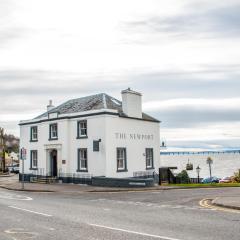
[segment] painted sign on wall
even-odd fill
[[[132,133],[115,133],[115,138],[117,139],[128,140],[126,139],[131,140],[152,140],[154,139],[154,135],[152,134],[148,134]]]

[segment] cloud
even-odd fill
[[[1,0],[0,5],[0,48],[4,48],[8,45],[13,41],[25,36],[28,32],[28,30],[20,25],[15,18],[17,17],[15,16],[14,18],[14,11],[17,7],[15,2],[11,0]]]
[[[160,15],[151,16],[142,18],[138,20],[130,21],[123,23],[123,29],[129,33],[155,34],[158,33],[166,34],[169,36],[181,38],[197,37],[204,38],[215,38],[219,37],[228,38],[240,38],[240,6],[239,2],[235,1],[230,1],[223,5],[221,3],[214,1],[212,5],[210,1],[201,3],[197,1],[193,2],[188,2],[182,12],[172,15],[164,16]]]

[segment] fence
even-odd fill
[[[159,175],[154,171],[135,171],[137,172],[133,172],[133,178],[153,178],[155,183],[157,183],[159,180]]]
[[[177,177],[175,178],[175,182],[176,184],[187,183],[197,183],[195,184],[200,183],[202,183],[200,182],[204,179],[203,178],[199,178],[199,181],[198,178],[189,178],[188,182],[183,181],[181,178]]]

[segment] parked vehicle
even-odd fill
[[[204,178],[201,182],[202,183],[206,183],[204,184],[209,183],[218,183],[219,182],[219,178],[215,177],[211,177],[211,179],[209,176],[208,178]]]
[[[220,182],[218,183],[231,183],[232,181],[231,177],[224,177],[218,181]]]
[[[19,165],[14,165],[16,166],[10,166],[8,167],[8,171],[12,173],[19,173]]]

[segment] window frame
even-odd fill
[[[49,140],[58,140],[58,124],[56,123],[51,123],[49,126]],[[52,127],[55,126],[56,126],[56,137],[53,137],[52,134]]]
[[[38,151],[36,150],[30,150],[30,170],[37,170],[38,168]],[[33,155],[35,152],[36,156],[36,159],[33,159]],[[33,164],[34,161],[36,161],[36,165]]]
[[[127,169],[127,151],[126,147],[117,147],[116,152],[117,168],[117,172],[125,172],[129,171]],[[121,169],[119,166],[119,156],[118,151],[123,151],[123,159],[122,157],[123,162],[123,166]]]
[[[30,129],[30,142],[37,142],[38,140],[38,126],[31,126]],[[33,130],[36,129],[36,138],[33,138]]]
[[[87,120],[81,120],[77,121],[77,139],[88,138],[88,127]],[[82,135],[81,132],[82,129],[85,129],[86,133],[87,134]],[[85,128],[81,128],[81,124],[83,124],[81,123],[86,124]]]
[[[77,155],[77,172],[88,172],[88,149],[86,148],[78,148]],[[82,151],[86,151],[86,159],[81,159],[81,155],[80,152]],[[84,160],[86,161],[86,167],[83,168],[81,165],[81,161]]]
[[[154,153],[153,148],[146,148],[145,151],[145,156],[146,166],[146,170],[150,169],[154,169]],[[150,160],[151,164],[152,165],[148,165],[148,160]],[[151,155],[147,155],[150,153],[151,153]],[[151,152],[148,152],[149,151]]]

